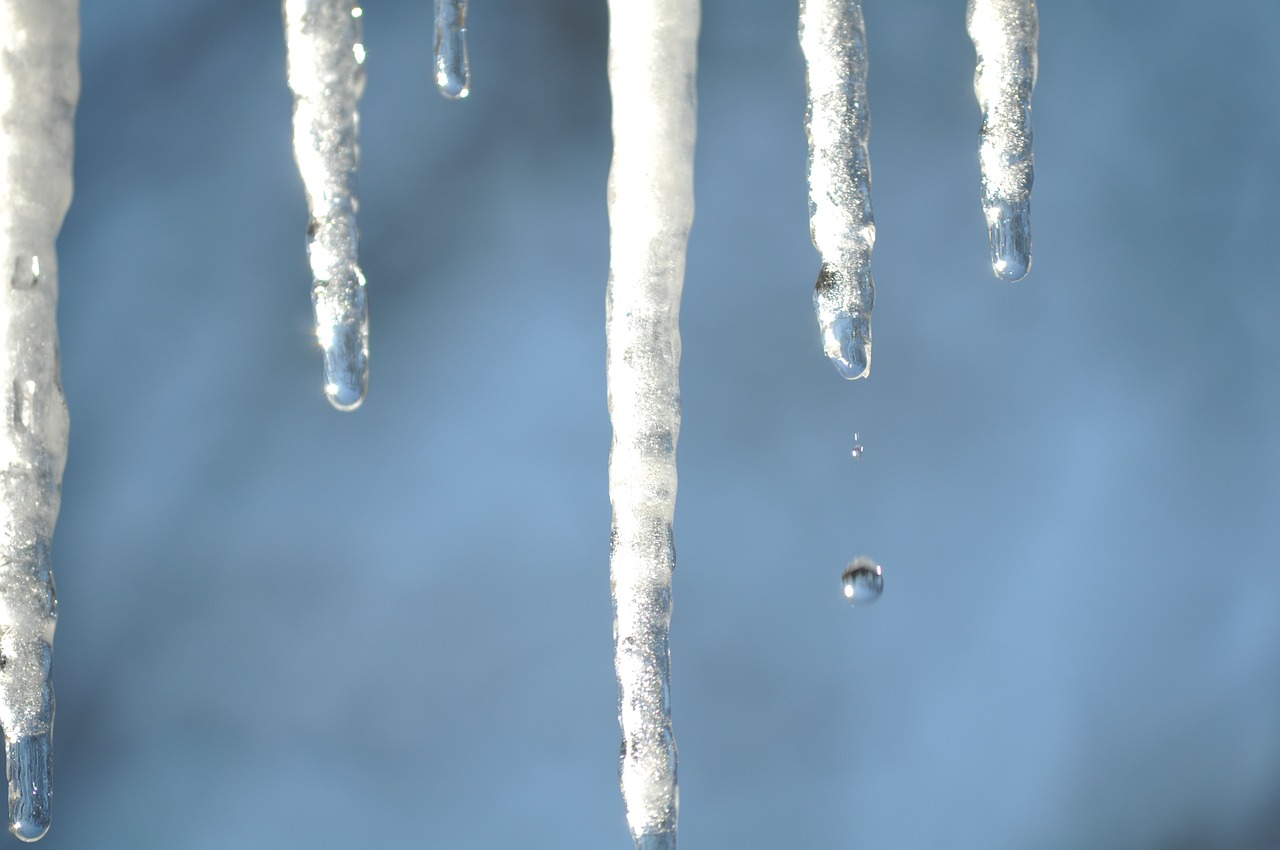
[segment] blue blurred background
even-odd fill
[[[878,292],[873,377],[848,385],[822,357],[809,299],[819,260],[808,239],[803,76],[793,2],[707,0],[701,37],[697,209],[686,282],[672,700],[681,765],[682,848],[1269,849],[1280,847],[1280,408],[1277,274],[1280,4],[1263,0],[1042,3],[1036,118],[1035,265],[1027,282],[1004,286],[991,277],[978,195],[976,107],[963,1],[867,3]],[[60,592],[54,824],[44,848],[625,848],[609,601],[603,310],[608,261],[605,190],[610,144],[604,0],[476,1],[469,17],[473,95],[447,103],[433,87],[431,3],[381,0],[365,7],[368,85],[362,108],[361,230],[372,317],[372,380],[366,406],[346,416],[327,408],[311,324],[303,191],[293,163],[279,3],[256,0],[85,0],[75,199],[60,241],[62,357],[73,435],[54,556]],[[886,596],[872,609],[850,609],[839,592],[842,567],[860,553],[885,565]]]

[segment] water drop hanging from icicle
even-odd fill
[[[982,204],[989,231],[992,268],[997,278],[1012,282],[1024,278],[1031,267],[1030,196],[1034,177],[1033,136],[1030,100],[1037,76],[1038,15],[1034,0],[969,0],[967,16],[968,31],[974,43],[977,59],[974,88],[982,113],[980,159]]]
[[[467,97],[470,91],[469,57],[466,38],[467,0],[434,0],[434,47],[437,85],[441,93],[448,98],[459,99]]]
[[[365,84],[364,55],[360,23],[362,9],[352,0],[284,0],[288,80],[294,95],[293,132],[294,153],[305,188],[310,219],[307,236],[309,259],[313,277],[312,298],[318,339],[323,356],[325,394],[333,406],[342,411],[356,409],[365,398],[368,376],[368,316],[365,279],[357,263],[357,228],[358,102]]]
[[[812,240],[821,257],[821,269],[813,297],[824,351],[842,376],[851,380],[869,375],[871,359],[871,314],[874,304],[874,284],[871,272],[871,258],[875,237],[868,144],[870,120],[867,99],[867,69],[866,34],[859,0],[800,0],[799,37],[807,65],[806,127],[809,143],[808,173]]]

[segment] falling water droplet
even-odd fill
[[[854,606],[870,605],[879,599],[883,592],[884,584],[881,566],[867,556],[858,556],[847,566],[842,576],[843,593],[846,599]]]
[[[444,96],[455,99],[468,97],[470,84],[469,69],[469,58],[466,41],[467,0],[435,0],[435,56],[437,85]]]
[[[854,441],[854,445],[851,452],[853,459],[859,459],[865,451],[864,446],[858,443],[859,435],[856,431],[853,436]]]
[[[50,825],[51,774],[50,767],[50,736],[46,733],[20,737],[6,743],[9,796],[9,813],[10,831],[21,840],[28,842],[36,841],[44,836]]]

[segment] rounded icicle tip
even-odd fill
[[[847,380],[856,380],[869,375],[871,362],[871,311],[874,304],[874,288],[869,269],[865,266],[852,273],[828,263],[822,263],[813,297],[824,352],[840,375]]]
[[[332,406],[341,411],[352,411],[361,405],[367,392],[368,374],[367,325],[362,320],[334,324],[321,341],[323,357],[325,395]]]
[[[24,736],[6,742],[9,797],[9,831],[22,841],[33,842],[43,838],[50,826],[51,780],[50,749],[50,738],[47,734]]]
[[[1017,282],[1026,277],[1031,267],[1031,241],[1029,201],[1025,200],[1017,203],[999,203],[988,209],[987,214],[993,273],[998,279],[1005,282]]]
[[[846,568],[842,576],[843,595],[850,604],[856,606],[866,606],[874,603],[881,597],[884,588],[883,571],[880,565],[867,556],[857,556]]]

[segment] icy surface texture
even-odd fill
[[[340,411],[358,408],[366,393],[368,370],[368,319],[365,280],[357,262],[357,228],[358,102],[365,83],[364,58],[360,21],[362,11],[353,0],[285,0],[283,6],[286,35],[288,81],[295,97],[293,119],[294,151],[305,189],[309,212],[308,249],[313,278],[312,294],[317,336],[323,353],[325,392],[331,404]]]
[[[3,0],[0,4],[0,252],[0,364],[0,389],[6,402],[0,435],[0,718],[7,754],[11,832],[25,840],[37,840],[49,825],[49,749],[54,717],[53,691],[50,679],[57,599],[48,555],[59,506],[68,435],[68,416],[60,379],[56,321],[57,263],[54,244],[72,196],[73,119],[80,85],[78,65],[79,17],[78,0]]]
[[[993,272],[1000,280],[1018,281],[1027,275],[1031,264],[1030,195],[1034,177],[1032,117],[1030,101],[1037,73],[1038,16],[1034,0],[969,0],[967,16],[968,30],[976,49],[975,93],[982,112],[980,158],[982,203],[988,224]]]
[[[809,141],[808,175],[810,191],[811,236],[822,262],[813,298],[825,352],[843,377],[854,380],[869,374],[871,351],[871,314],[875,300],[870,258],[875,239],[868,146],[869,125],[866,36],[859,0],[800,0],[799,37],[807,65],[806,127]]]
[[[607,302],[607,382],[613,437],[608,476],[613,513],[611,576],[615,613],[615,661],[619,685],[622,740],[620,779],[630,830],[638,848],[674,848],[677,817],[676,751],[670,717],[668,634],[671,614],[671,582],[674,565],[673,521],[677,482],[675,453],[680,422],[679,365],[681,345],[678,322],[687,240],[693,217],[693,159],[695,139],[695,77],[700,8],[697,0],[614,1],[610,3],[609,60],[614,148],[608,191],[611,260]]]
[[[467,0],[435,0],[434,10],[436,81],[440,91],[444,96],[455,99],[465,98],[470,92],[469,60],[466,39]]]

